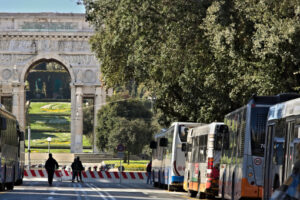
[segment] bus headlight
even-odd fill
[[[247,175],[250,177],[254,176],[253,175],[253,173],[251,172]]]

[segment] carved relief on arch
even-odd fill
[[[96,74],[97,74],[94,70],[88,69],[86,71],[85,69],[84,76],[84,82],[89,83],[94,83],[96,80],[97,79]]]
[[[12,76],[12,70],[11,70],[7,68],[6,68],[2,70],[1,76],[3,80],[9,80]]]

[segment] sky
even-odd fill
[[[84,5],[77,5],[77,0],[0,0],[0,12],[18,13],[31,12],[35,13],[38,12],[49,12],[68,13],[85,13],[85,10]]]

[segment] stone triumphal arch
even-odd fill
[[[94,98],[94,111],[99,110],[101,106],[105,104],[107,94],[100,81],[100,64],[91,51],[88,41],[89,37],[93,34],[93,30],[85,20],[84,14],[41,13],[0,13],[0,101],[6,98],[11,98],[12,104],[12,112],[16,115],[22,129],[25,130],[25,94],[24,92],[26,77],[30,69],[36,63],[43,61],[55,61],[63,65],[68,72],[71,78],[70,88],[71,90],[71,152],[78,153],[82,152],[82,140],[83,122],[82,103],[84,97]],[[96,112],[94,112],[94,128],[96,125]]]

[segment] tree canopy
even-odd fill
[[[261,0],[216,0],[208,1],[188,0],[102,0],[95,1],[85,0],[86,12],[86,18],[95,28],[95,34],[90,41],[92,48],[101,63],[102,79],[108,87],[114,87],[120,85],[126,85],[132,81],[138,84],[144,84],[156,100],[155,108],[162,111],[163,123],[167,124],[172,121],[189,121],[208,122],[218,120],[222,121],[225,114],[246,103],[252,94],[263,95],[271,95],[283,92],[299,92],[300,30],[300,0],[285,0],[281,1]]]
[[[97,139],[97,147],[103,151],[107,150],[111,151],[115,150],[118,144],[123,144],[126,148],[129,153],[134,154],[140,153],[146,144],[151,140],[154,129],[151,125],[152,114],[145,102],[134,100],[127,100],[123,101],[113,101],[106,105],[102,107],[98,114]]]

